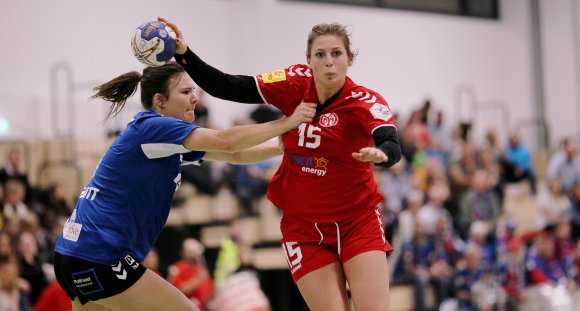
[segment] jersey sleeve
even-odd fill
[[[311,70],[305,65],[294,65],[284,69],[280,69],[267,73],[260,74],[255,77],[260,94],[265,102],[278,108],[287,116],[291,114],[296,106],[301,103],[311,80]]]
[[[205,151],[193,151],[188,149],[183,146],[183,141],[191,132],[199,127],[199,126],[173,118],[160,116],[149,118],[140,123],[139,128],[141,136],[141,148],[149,158],[157,158],[167,156],[173,154],[183,154],[184,164],[192,164],[202,159],[205,154]]]
[[[354,97],[365,104],[363,106],[365,111],[362,113],[363,125],[367,133],[371,134],[378,128],[384,126],[391,126],[395,127],[395,122],[394,117],[386,100],[379,94],[371,90],[366,89],[366,90],[358,92],[352,97]]]

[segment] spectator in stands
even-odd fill
[[[455,297],[457,298],[459,310],[474,311],[476,310],[475,303],[472,296],[473,290],[473,286],[487,273],[481,265],[482,251],[480,246],[476,244],[468,244],[465,253],[465,258],[458,263],[458,267],[454,279],[454,287]]]
[[[567,210],[571,222],[572,228],[572,237],[576,242],[580,237],[580,184],[577,184],[572,188],[568,203]]]
[[[257,201],[266,195],[268,184],[279,165],[279,161],[275,159],[268,159],[258,163],[242,165],[229,165],[228,169],[229,173],[232,190],[241,208],[241,216],[257,216],[258,212],[255,205]],[[238,119],[234,121],[234,125],[252,124],[253,121],[246,119]]]
[[[252,249],[246,245],[239,248],[240,262],[240,267],[235,271],[224,279],[216,291],[215,296],[210,303],[210,309],[214,311],[271,311],[271,307],[267,298],[261,288],[257,272],[252,263]]]
[[[434,241],[432,236],[428,235],[423,224],[418,222],[413,239],[405,242],[402,247],[402,253],[396,268],[394,276],[394,282],[399,283],[409,283],[413,284],[415,292],[415,310],[422,311],[427,310],[426,301],[427,289],[433,282],[437,285],[446,286],[440,282],[446,271],[439,271],[430,268],[440,259],[436,251]]]
[[[536,179],[532,164],[532,157],[530,151],[522,144],[520,134],[518,133],[512,133],[510,136],[509,142],[506,148],[506,159],[501,163],[504,174],[505,182],[512,183],[519,182],[526,179],[530,185],[530,191],[534,196],[536,193]]]
[[[20,276],[28,283],[27,288],[27,293],[31,303],[34,305],[40,296],[41,293],[48,284],[47,278],[43,269],[43,264],[38,257],[38,246],[35,238],[30,232],[23,232],[20,236],[18,243],[17,252],[20,268]]]
[[[438,253],[442,259],[441,266],[447,266],[450,268],[454,268],[457,262],[462,255],[465,249],[465,243],[455,231],[451,221],[446,217],[440,217],[436,224],[436,230],[434,236],[434,243]]]
[[[493,272],[497,261],[498,255],[497,250],[497,242],[495,237],[494,232],[488,223],[484,221],[474,221],[470,227],[469,234],[467,241],[468,244],[478,245],[481,253],[480,258],[480,265],[485,271],[489,272]]]
[[[508,250],[508,246],[511,241],[519,238],[516,233],[518,223],[515,219],[510,217],[505,220],[504,226],[497,229],[497,244],[496,248],[497,250],[498,260],[502,259],[503,256],[507,256]]]
[[[204,247],[196,240],[192,238],[188,238],[182,242],[181,259],[170,266],[167,278],[170,283],[176,287],[183,293],[203,311],[214,292],[214,286],[213,281],[208,270],[203,256],[204,252]]]
[[[3,232],[5,232],[10,238],[12,245],[16,246],[22,229],[22,221],[20,218],[16,217],[5,218],[5,224]]]
[[[493,228],[495,228],[497,220],[500,215],[500,202],[495,193],[489,187],[488,175],[483,170],[476,170],[471,177],[471,184],[470,188],[463,196],[461,200],[459,213],[457,221],[459,234],[465,238],[471,224],[476,221],[485,221]]]
[[[532,285],[536,285],[545,284],[554,286],[563,284],[570,289],[574,289],[575,285],[574,281],[577,273],[574,268],[573,263],[573,258],[559,258],[556,253],[556,246],[553,234],[549,232],[545,231],[535,236],[533,249],[530,252],[526,264],[528,279]]]
[[[569,261],[574,257],[575,249],[575,242],[572,238],[571,233],[571,227],[570,220],[567,216],[562,216],[559,220],[555,226],[553,235],[554,237],[555,250],[555,254],[557,258],[562,259]]]
[[[31,189],[28,178],[27,174],[23,172],[21,167],[22,155],[20,148],[13,148],[8,151],[7,156],[7,160],[4,166],[0,170],[0,185],[5,185],[10,180],[17,180],[24,186],[25,190],[25,194],[30,195],[31,193]],[[29,203],[30,196],[29,198],[28,196],[26,202]]]
[[[580,183],[580,155],[577,154],[577,149],[576,144],[572,141],[568,141],[564,146],[564,156],[562,160],[557,162],[554,166],[553,178],[558,180],[560,183],[564,192],[568,194],[575,185]]]
[[[399,213],[397,230],[393,238],[393,246],[396,251],[390,253],[390,270],[394,272],[394,268],[399,261],[401,253],[401,248],[404,243],[413,239],[417,222],[417,214],[424,202],[425,198],[425,194],[421,191],[413,188],[407,195],[407,207]]]
[[[9,234],[4,231],[0,230],[0,262],[6,261],[10,259],[14,259],[16,255],[16,252],[10,236]]]
[[[21,289],[19,285],[20,280],[19,277],[19,268],[17,263],[14,260],[0,261],[0,306],[1,310],[11,310],[29,311],[31,310],[30,303],[26,294]]]
[[[548,226],[555,226],[561,218],[567,214],[567,209],[569,205],[569,200],[568,198],[562,189],[560,181],[556,178],[552,178],[548,183],[547,187],[541,189],[539,192],[536,200],[538,209],[538,213],[536,223],[537,229],[540,230]]]
[[[217,163],[212,162],[204,162],[199,165],[188,165],[182,167],[182,181],[192,184],[195,187],[199,194],[214,196],[218,193],[223,183],[223,174],[216,165]]]
[[[447,185],[441,183],[430,186],[428,193],[428,200],[425,205],[423,205],[417,214],[417,218],[425,227],[426,234],[433,235],[436,231],[436,225],[440,218],[443,218],[452,223],[452,218],[448,211],[444,205],[445,202],[449,196],[449,191]]]
[[[483,149],[478,151],[476,156],[479,163],[479,168],[487,173],[489,186],[497,196],[500,203],[500,207],[504,206],[503,205],[504,193],[504,185],[502,181],[502,176],[501,167],[494,157],[491,150]]]
[[[3,214],[5,218],[11,218],[16,217],[20,219],[24,219],[28,215],[29,211],[28,207],[24,202],[26,191],[24,184],[23,185],[21,181],[13,179],[15,180],[7,180],[5,187],[5,201],[3,210]]]
[[[37,255],[40,262],[45,263],[53,263],[53,250],[54,244],[51,238],[50,234],[47,230],[40,226],[37,214],[29,213],[27,217],[23,219],[21,228],[22,232],[27,232],[33,235],[36,241],[37,249]]]
[[[44,204],[47,210],[54,210],[56,217],[69,217],[72,211],[72,209],[69,203],[66,198],[66,193],[65,189],[63,185],[58,183],[52,183],[47,189],[47,198]]]
[[[568,145],[572,142],[569,138],[564,138],[560,143],[557,150],[551,155],[546,167],[545,176],[546,180],[551,180],[556,176],[556,172],[561,163],[565,161],[566,155],[566,149],[568,149]]]
[[[411,189],[410,176],[406,160],[402,158],[399,162],[388,169],[383,169],[380,175],[381,179],[380,186],[381,191],[385,197],[384,203],[385,203],[385,210],[396,215],[403,210],[406,204],[406,196]]]
[[[505,159],[505,152],[500,143],[500,139],[498,138],[497,129],[491,128],[486,132],[485,139],[485,145],[483,149],[489,152],[490,155],[495,163],[499,163],[501,159]]]
[[[471,184],[471,177],[477,168],[476,162],[475,147],[469,142],[463,142],[459,159],[453,160],[448,168],[450,193],[450,202],[452,207],[450,211],[452,215],[456,215],[459,212],[460,202],[462,198],[469,189]]]
[[[452,130],[446,122],[445,117],[443,111],[438,111],[434,122],[430,123],[428,127],[430,140],[429,145],[427,149],[428,156],[437,158],[440,162],[443,167],[447,167],[449,163],[451,157],[452,143]]]
[[[233,170],[233,183],[234,193],[242,209],[242,216],[254,216],[258,214],[256,210],[255,203],[266,194],[268,183],[277,168],[273,159],[270,159],[256,164],[240,165],[235,165],[230,168]]]
[[[524,258],[525,252],[523,241],[518,238],[513,238],[507,243],[505,256],[502,256],[498,263],[497,272],[501,284],[506,294],[506,311],[516,311],[520,310],[519,304],[524,296],[525,278],[525,262]]]
[[[228,235],[221,240],[214,273],[214,281],[217,286],[221,285],[223,280],[239,268],[241,264],[240,259],[240,245],[245,243],[242,236],[240,219],[235,218],[230,221],[228,227]]]
[[[393,236],[398,226],[398,215],[404,208],[406,204],[407,196],[411,189],[410,176],[407,166],[406,160],[404,158],[389,169],[383,169],[380,174],[380,182],[378,183],[381,191],[385,198],[383,207],[381,211],[384,221],[384,229],[387,240],[392,241]]]
[[[280,110],[270,105],[262,104],[263,105],[258,105],[255,109],[251,111],[249,116],[254,122],[258,124],[267,122],[275,120],[281,118],[283,115]]]

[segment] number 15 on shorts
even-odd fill
[[[302,253],[300,247],[295,245],[299,243],[297,242],[284,242],[286,243],[282,243],[282,248],[283,247],[288,264],[292,273],[301,268]]]

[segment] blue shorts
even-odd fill
[[[117,260],[117,263],[112,265],[106,265],[87,261],[55,252],[54,268],[57,281],[73,301],[77,296],[83,305],[89,301],[93,301],[104,298],[111,297],[124,291],[133,285],[140,279],[147,269],[140,263],[135,260],[133,256],[127,255]]]

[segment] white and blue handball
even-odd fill
[[[175,41],[176,35],[172,28],[171,28],[164,23],[159,21],[151,21],[142,24],[136,29],[131,42],[132,49],[135,56],[139,61],[148,66],[161,66],[173,58],[176,50],[176,45]]]

